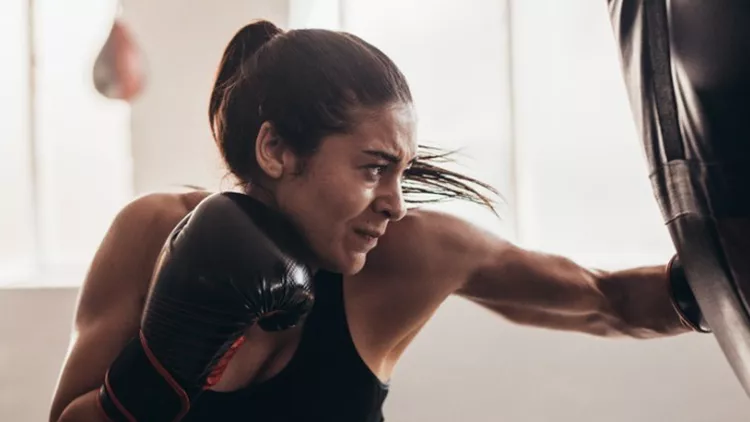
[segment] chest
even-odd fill
[[[330,371],[362,370],[380,384],[389,379],[398,357],[393,354],[393,348],[384,345],[397,343],[396,339],[401,337],[399,329],[387,329],[382,326],[385,320],[382,315],[387,309],[373,309],[371,305],[378,302],[371,294],[365,294],[357,288],[345,288],[339,280],[339,286],[326,286],[316,293],[316,303],[312,312],[296,327],[280,332],[267,332],[255,325],[245,331],[243,341],[231,356],[220,379],[211,389],[218,392],[227,392],[263,384],[288,371],[289,366],[298,366],[300,362],[317,367],[329,367]],[[314,378],[316,374],[305,374]]]
[[[289,329],[283,332],[273,333],[265,332],[255,325],[245,331],[243,342],[231,357],[221,378],[212,388],[212,390],[222,392],[233,391],[266,381],[279,373],[293,358],[301,340],[304,325]]]
[[[207,391],[194,402],[186,421],[238,421],[263,420],[283,422],[310,421],[382,422],[381,408],[387,394],[387,387],[379,381],[352,350],[341,344],[331,344],[330,348],[322,342],[310,342],[310,336],[318,333],[307,326],[285,333],[291,340],[291,344],[263,349],[264,353],[257,353],[251,347],[239,352],[239,359],[235,360],[232,368],[227,368],[227,376],[214,391]],[[250,329],[248,343],[252,340],[255,333]],[[284,354],[290,353],[291,357],[271,358]],[[266,348],[271,342],[262,344]]]

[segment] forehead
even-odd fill
[[[359,150],[380,150],[405,159],[408,161],[416,155],[417,146],[416,135],[416,117],[412,106],[398,105],[360,112],[357,117],[359,122],[350,134],[354,141],[351,146]]]

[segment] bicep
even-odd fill
[[[172,227],[178,220],[178,212],[173,215],[163,210],[173,207],[163,198],[157,195],[140,198],[125,207],[116,217],[95,255],[85,280],[78,300],[71,343],[58,382],[51,408],[51,420],[56,420],[68,404],[77,397],[99,387],[109,366],[126,343],[137,334],[140,324],[140,317],[154,265],[162,245]]]

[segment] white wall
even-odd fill
[[[68,343],[71,324],[78,288],[48,288],[44,289],[0,289],[0,353],[0,421],[35,422],[47,421],[51,397]]]
[[[125,0],[125,15],[140,40],[148,62],[149,82],[145,94],[133,105],[133,154],[135,171],[135,188],[138,193],[165,189],[182,184],[199,184],[211,189],[217,189],[224,172],[208,126],[208,100],[215,73],[224,48],[236,31],[253,19],[265,18],[285,27],[288,14],[288,2],[284,0],[234,0],[215,2],[200,0],[172,0],[155,2],[144,0]]]
[[[674,339],[649,341],[607,340],[519,327],[502,322],[463,300],[449,300],[409,350],[395,375],[385,414],[390,421],[499,421],[530,422],[631,421],[729,422],[745,420],[750,406],[711,337],[694,335]],[[567,254],[588,262],[617,267],[650,260],[661,262],[669,251],[648,188],[621,87],[604,7],[585,0],[513,2],[515,63],[516,128],[521,168],[521,243]],[[137,192],[168,189],[170,184],[195,183],[215,189],[222,174],[207,127],[206,103],[212,77],[222,49],[235,30],[250,18],[269,17],[283,24],[287,12],[285,2],[234,0],[221,2],[221,9],[201,0],[127,0],[126,14],[149,59],[150,83],[147,92],[133,107],[133,158]],[[65,349],[77,289],[0,290],[0,421],[34,422],[45,420],[49,399]],[[430,96],[431,84],[439,81],[413,81],[420,96],[436,103],[424,105],[424,114],[439,115],[472,100],[474,93],[455,88],[472,82],[459,78],[459,71],[443,75],[450,97]],[[502,184],[507,157],[494,168],[487,151],[500,155],[506,146],[485,149],[473,144],[471,154],[484,154],[485,174]],[[499,134],[508,129],[485,116],[479,121]],[[419,57],[397,57],[407,70],[419,67]],[[497,50],[487,66],[502,64],[502,51]],[[499,84],[490,93],[498,96],[497,110],[504,108]],[[370,28],[369,38],[387,40],[376,28]],[[460,137],[460,130],[445,125],[452,138]],[[610,196],[591,199],[591,194],[601,192],[603,186]],[[484,2],[499,14],[505,11],[489,0]],[[490,35],[502,40],[502,29]]]

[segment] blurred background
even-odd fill
[[[183,183],[215,190],[230,188],[209,132],[207,114],[208,95],[222,51],[234,32],[251,20],[264,17],[285,28],[318,27],[351,31],[382,49],[402,68],[412,87],[420,119],[420,141],[462,150],[462,166],[496,186],[508,200],[499,219],[471,205],[445,204],[439,207],[462,215],[526,247],[567,255],[583,264],[608,269],[665,263],[674,251],[652,194],[623,84],[605,2],[584,0],[443,0],[159,0],[1,0],[0,9],[0,185],[0,421],[43,422],[66,350],[79,287],[92,256],[114,214],[134,196],[156,191],[178,191]],[[750,405],[712,337],[695,335],[648,341],[606,339],[514,326],[460,299],[450,299],[417,339],[397,369],[385,411],[388,421],[641,422],[728,422],[746,420]],[[129,100],[104,98],[95,88],[91,71],[116,21],[132,45],[145,73],[143,91]]]

